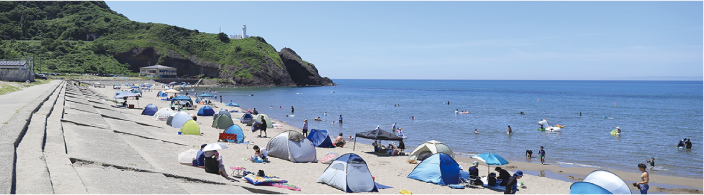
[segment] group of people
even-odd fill
[[[455,112],[456,116],[458,114],[468,114],[468,111],[459,111],[457,108]]]
[[[680,140],[677,146],[678,147],[685,147],[687,149],[691,149],[692,145],[691,140],[687,138],[683,138],[685,139]]]
[[[487,178],[487,185],[491,186],[495,186],[497,185],[502,186],[506,186],[504,194],[515,194],[518,190],[518,179],[522,178],[523,172],[519,170],[512,175],[506,170],[496,166],[495,171],[499,173],[497,178],[496,173],[490,173]],[[468,170],[470,179],[473,180],[472,184],[477,185],[483,185],[483,182],[481,181],[481,177],[479,177],[479,167],[478,169],[479,163],[475,160],[472,165]]]

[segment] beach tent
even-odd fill
[[[233,120],[227,115],[219,115],[213,122],[212,127],[216,128],[217,129],[225,129],[229,127],[234,124]]]
[[[316,150],[311,141],[307,139],[300,133],[296,131],[286,131],[276,136],[269,141],[266,148],[269,156],[275,157],[291,161],[292,162],[316,162]]]
[[[358,137],[375,140],[391,140],[400,141],[404,139],[392,133],[386,132],[378,127],[374,130],[365,132],[356,133],[356,136],[354,142],[353,151],[355,148],[356,144],[356,140]]]
[[[444,153],[454,158],[454,154],[451,149],[441,142],[435,141],[436,140],[433,140],[425,142],[417,147],[411,152],[409,157],[409,161],[411,160],[424,159],[434,154],[439,153]]]
[[[158,107],[156,105],[152,104],[148,104],[144,109],[142,113],[140,114],[145,115],[153,116],[158,110]]]
[[[461,170],[458,163],[450,156],[444,153],[438,153],[429,157],[417,165],[411,173],[406,177],[410,178],[441,185],[458,184],[460,183],[460,172]]]
[[[348,153],[339,157],[328,166],[324,172],[316,182],[326,184],[344,191],[348,193],[361,192],[378,192],[374,181],[366,163],[360,156],[352,153]]]
[[[268,116],[269,115],[263,114],[259,114],[252,117],[254,118],[248,122],[247,121],[247,126],[252,126],[252,125],[255,121],[261,123],[261,117],[264,116],[264,120],[265,120],[267,124],[267,128],[272,128],[273,126],[273,124],[271,120]]]
[[[237,136],[237,140],[225,140],[229,142],[230,142],[243,143],[244,137],[243,130],[237,125],[231,125],[226,129],[224,133],[232,134],[236,134]]]
[[[243,123],[247,123],[253,119],[253,116],[251,115],[252,114],[246,113],[240,118],[240,122]]]
[[[206,93],[204,94],[198,95],[198,97],[212,97],[215,95],[211,95]]]
[[[181,128],[180,131],[182,134],[193,135],[201,135],[200,133],[200,129],[196,121],[191,119],[191,120],[186,121]]]
[[[200,108],[197,114],[199,116],[213,116],[214,114],[214,110],[209,106],[204,106]]]
[[[166,121],[169,117],[170,115],[175,114],[175,112],[168,108],[162,108],[155,113],[152,118],[155,120]]]
[[[203,100],[202,99],[198,97],[199,98],[196,98],[195,102],[198,103],[199,103]]]
[[[166,123],[168,126],[172,126],[172,122],[174,117],[177,113],[172,113],[174,114],[169,115],[166,121]]]
[[[631,194],[628,185],[618,176],[608,171],[604,170],[596,170],[591,173],[581,182],[577,182],[573,183],[570,187],[570,194]]]
[[[237,104],[232,102],[230,102],[226,104],[226,106],[239,107],[241,107]]]
[[[331,148],[335,147],[332,142],[330,137],[328,135],[328,131],[326,130],[311,129],[307,137],[313,144],[314,146],[319,147],[327,147]]]
[[[231,118],[232,118],[231,114],[226,110],[222,109],[221,110],[214,114],[213,117],[216,118],[220,115],[227,115]]]
[[[180,128],[189,120],[193,120],[193,118],[188,113],[181,111],[177,113],[176,113],[173,118],[171,122],[171,126],[175,128]]]
[[[186,101],[190,102],[191,105],[193,105],[193,101],[188,97],[184,95],[180,95],[176,97],[171,100],[171,104],[175,103],[173,102],[176,101]]]

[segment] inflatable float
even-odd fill
[[[543,128],[538,128],[539,131],[549,131],[553,132],[556,131],[560,131],[560,129],[566,127],[563,125],[560,126],[558,123],[558,126],[550,126],[547,120],[545,119],[542,120],[537,123],[543,126]]]
[[[617,132],[617,129],[613,129],[610,133],[612,135],[618,135],[621,134]]]

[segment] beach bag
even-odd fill
[[[219,164],[216,158],[213,158],[216,156],[214,155],[211,157],[207,157],[204,159],[205,171],[208,173],[212,173],[217,174],[219,171]]]

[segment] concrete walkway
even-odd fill
[[[0,96],[0,108],[3,108],[0,114],[0,130],[5,124],[16,112],[47,91],[51,89],[55,89],[58,84],[62,82],[61,80],[54,80],[49,83],[30,87],[14,92]]]

